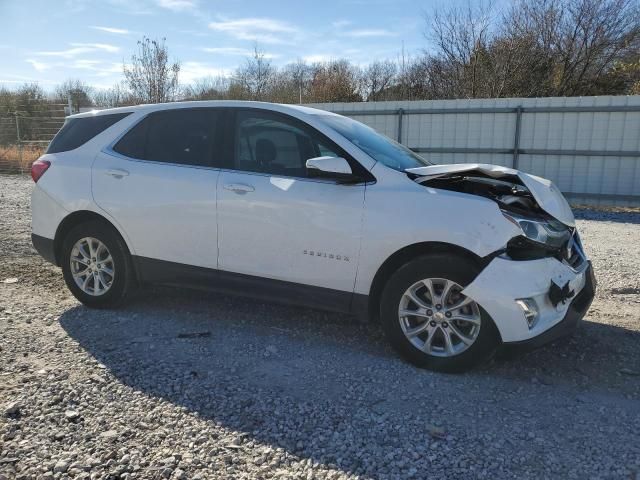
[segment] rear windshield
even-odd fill
[[[67,120],[61,129],[51,142],[46,153],[57,153],[69,151],[79,147],[131,113],[119,113],[115,114],[100,115],[89,117],[74,118]]]

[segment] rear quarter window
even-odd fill
[[[46,153],[60,153],[76,149],[107,129],[130,114],[130,113],[99,115],[91,117],[74,118],[67,120],[61,129],[51,142]]]

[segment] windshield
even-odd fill
[[[402,171],[406,169],[427,166],[432,164],[406,147],[377,132],[371,128],[361,123],[346,117],[331,115],[319,115],[318,118],[328,126],[339,133],[377,161],[395,170]]]

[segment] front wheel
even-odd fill
[[[389,279],[383,291],[381,301],[381,319],[383,328],[393,347],[405,358],[417,366],[443,372],[459,372],[467,370],[488,358],[494,351],[498,343],[498,333],[489,315],[472,299],[461,292],[479,274],[479,268],[471,261],[449,254],[432,254],[419,257],[400,267]]]
[[[69,289],[78,300],[89,307],[98,308],[111,308],[120,304],[132,289],[134,282],[133,268],[128,250],[122,239],[110,226],[98,221],[93,221],[74,227],[65,237],[62,247],[62,268],[65,281]]]

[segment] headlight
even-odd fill
[[[551,249],[559,249],[569,240],[571,233],[569,229],[562,223],[552,219],[539,220],[525,217],[509,212],[502,210],[502,214],[510,221],[520,228],[524,236],[530,240]]]

